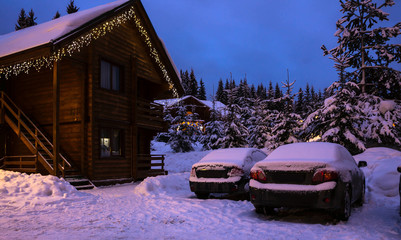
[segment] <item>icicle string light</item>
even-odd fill
[[[172,92],[174,97],[179,97],[178,92],[169,76],[165,66],[160,59],[158,52],[153,45],[147,32],[142,25],[140,20],[136,15],[133,5],[130,9],[117,16],[113,17],[110,21],[105,22],[99,26],[92,29],[87,33],[75,39],[67,45],[55,51],[48,56],[43,56],[36,59],[32,59],[19,63],[13,65],[0,67],[0,75],[4,75],[7,80],[12,75],[18,76],[21,72],[28,74],[30,69],[34,68],[38,71],[42,68],[52,68],[54,62],[60,61],[63,57],[72,55],[73,53],[80,52],[81,48],[88,46],[92,41],[104,36],[115,28],[123,24],[132,19],[134,19],[137,28],[144,40],[150,51],[150,55],[159,67],[163,75],[163,77],[169,85],[169,88]]]

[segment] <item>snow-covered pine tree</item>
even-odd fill
[[[324,44],[322,47],[326,55],[329,54],[335,57],[345,54],[349,55],[349,66],[357,82],[361,87],[362,93],[372,93],[378,96],[386,98],[396,98],[401,99],[401,72],[390,67],[390,63],[401,62],[401,44],[391,44],[389,41],[401,34],[401,22],[392,27],[380,27],[374,28],[375,24],[382,21],[388,21],[389,14],[383,11],[383,8],[391,6],[396,3],[392,0],[385,0],[379,5],[371,0],[340,0],[341,11],[344,15],[336,22],[337,30],[335,34],[338,38],[338,46],[328,51]]]
[[[69,4],[67,5],[66,10],[67,14],[71,14],[77,12],[79,9],[80,8],[76,6],[74,2],[74,0],[70,0]]]
[[[365,94],[362,98],[359,104],[365,116],[364,121],[361,127],[364,134],[366,140],[366,144],[372,146],[380,146],[382,145],[392,147],[401,147],[401,104],[393,100],[384,100],[379,97],[373,95]]]
[[[220,119],[221,119],[220,113],[216,110],[215,103],[215,99],[213,99],[213,107],[211,110],[210,114],[211,120],[204,125],[205,130],[204,131],[203,135],[199,138],[199,142],[203,145],[203,150],[218,149],[222,147],[222,143],[217,141],[222,138],[223,138],[224,134],[223,123]]]
[[[241,120],[241,110],[240,106],[234,103],[235,92],[235,88],[231,88],[228,92],[228,99],[229,103],[226,108],[227,115],[225,116],[224,127],[224,136],[218,140],[216,144],[220,145],[224,148],[244,147],[247,146],[247,138],[249,134],[248,129],[244,125]]]
[[[196,138],[199,134],[199,129],[193,125],[193,121],[195,117],[194,114],[187,115],[187,111],[185,106],[180,105],[177,110],[176,115],[172,120],[169,130],[169,139],[167,143],[169,144],[174,152],[187,152],[194,151],[193,144],[196,140]]]
[[[362,110],[360,109],[358,100],[359,88],[357,84],[351,81],[343,83],[336,81],[327,89],[334,94],[325,100],[323,106],[308,116],[305,121],[303,127],[305,140],[307,140],[320,137],[322,142],[329,142],[338,143],[346,147],[351,153],[355,154],[365,150],[364,138],[364,134],[361,129],[361,125],[364,119]]]
[[[299,142],[298,135],[300,130],[301,124],[301,119],[300,115],[293,112],[292,104],[294,100],[294,96],[292,93],[292,89],[295,82],[296,81],[290,82],[288,77],[286,81],[287,82],[283,82],[283,86],[286,90],[286,94],[282,97],[275,99],[276,105],[279,106],[286,106],[281,111],[275,110],[270,113],[268,117],[272,122],[272,126],[269,131],[267,138],[267,142],[266,146],[269,150],[273,150],[278,147],[285,144]]]
[[[267,107],[268,100],[263,100],[256,98],[253,107],[251,110],[251,115],[247,121],[247,127],[249,131],[248,141],[249,147],[264,148],[266,143],[269,129],[269,120],[267,117],[269,111]]]
[[[267,137],[267,141],[265,147],[271,151],[282,145],[292,143],[300,142],[299,135],[300,130],[301,126],[301,118],[299,114],[293,113],[289,113],[281,112],[274,110],[269,113],[268,118],[271,122]]]

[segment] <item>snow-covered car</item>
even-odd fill
[[[363,204],[365,193],[365,177],[360,168],[368,165],[365,161],[359,161],[358,165],[348,150],[339,144],[319,142],[311,142],[307,143],[296,143],[281,146],[275,150],[265,159],[255,164],[251,171],[251,179],[249,184],[251,201],[257,212],[268,214],[272,212],[274,207],[290,207],[313,208],[332,210],[337,218],[343,220],[347,220],[351,213],[351,204],[356,203]]]
[[[399,189],[400,202],[400,206],[399,213],[401,217],[401,174],[400,176]],[[401,173],[401,166],[398,166],[397,171]]]
[[[197,163],[192,166],[189,182],[191,191],[195,193],[198,198],[208,198],[210,193],[227,193],[229,194],[248,191],[250,174],[250,170],[254,164],[266,158],[267,154],[262,151],[254,148],[230,148],[228,149],[214,150],[208,154]]]

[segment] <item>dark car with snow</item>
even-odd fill
[[[347,220],[351,213],[351,204],[356,203],[363,204],[365,193],[365,177],[360,168],[367,165],[366,161],[360,161],[358,165],[348,150],[339,144],[319,142],[312,142],[308,143],[296,143],[281,146],[275,150],[264,160],[255,164],[251,170],[250,191],[251,202],[255,207],[257,212],[263,212],[267,214],[277,207],[315,208],[332,210],[335,214],[336,218],[343,220]]]
[[[227,194],[246,192],[248,191],[248,187],[250,175],[250,170],[254,164],[266,158],[267,154],[262,151],[254,148],[231,148],[229,149],[225,149],[215,150],[211,152],[203,158],[197,163],[192,166],[189,182],[191,191],[195,193],[198,198],[208,198],[210,193],[229,193]]]

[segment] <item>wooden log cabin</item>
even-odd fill
[[[0,165],[3,169],[63,176],[73,184],[87,186],[91,181],[96,185],[137,180],[150,176],[165,173],[163,166],[164,157],[150,154],[150,140],[159,132],[167,129],[162,117],[162,106],[154,103],[155,99],[178,97],[184,92],[174,65],[163,43],[158,37],[146,13],[140,0],[121,0],[72,14],[44,23],[8,34],[0,36],[0,72],[1,94]]]

